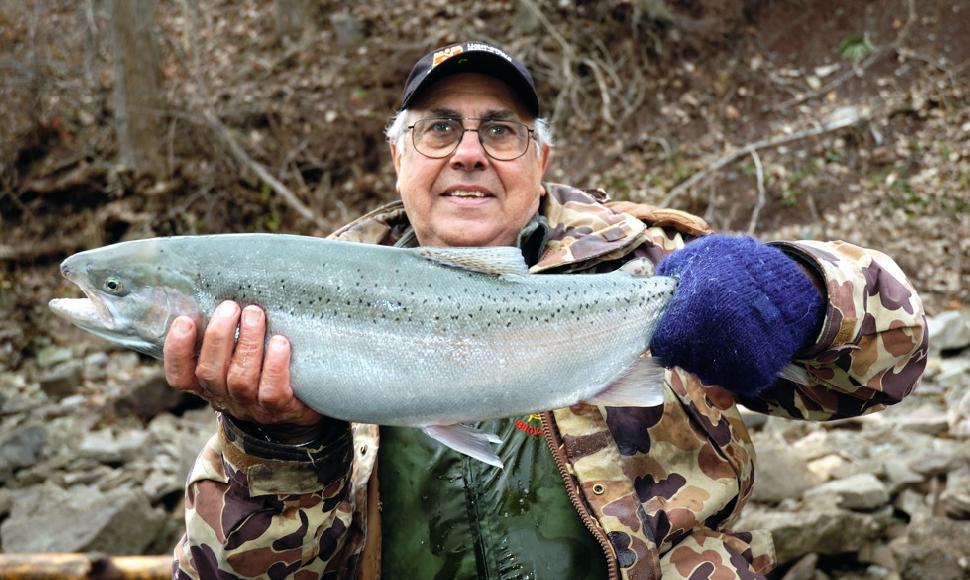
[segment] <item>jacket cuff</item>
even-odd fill
[[[858,267],[846,268],[846,260],[807,241],[798,242],[772,242],[768,244],[776,247],[793,259],[805,266],[819,277],[825,289],[826,312],[818,335],[815,341],[797,354],[796,358],[806,359],[815,358],[826,352],[832,353],[846,349],[858,349],[856,342],[862,330],[862,316],[857,305],[864,304],[864,284],[858,284],[859,279],[864,279]]]
[[[234,471],[246,477],[251,495],[312,493],[348,475],[350,470],[352,457],[351,433],[349,423],[341,421],[331,421],[327,426],[325,432],[318,440],[297,446],[272,442],[258,436],[252,424],[219,413],[220,425],[218,443],[223,458]]]

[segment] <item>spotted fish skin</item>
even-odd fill
[[[473,421],[563,407],[594,399],[639,360],[677,284],[673,278],[636,276],[623,272],[593,275],[529,275],[516,248],[393,248],[299,236],[271,234],[229,234],[137,240],[75,254],[63,263],[62,271],[113,316],[112,325],[142,337],[141,348],[129,341],[126,345],[159,357],[167,326],[177,314],[193,315],[201,325],[222,299],[261,306],[267,313],[269,333],[286,335],[292,345],[291,381],[297,396],[312,408],[331,417],[358,422],[421,427]],[[130,292],[122,297],[105,294],[106,275],[120,280]],[[100,335],[123,344],[111,331],[99,330]],[[67,305],[51,304],[54,310],[66,315]]]

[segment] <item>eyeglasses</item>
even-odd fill
[[[476,132],[480,143],[486,153],[494,159],[504,161],[514,160],[524,155],[528,148],[530,139],[535,131],[522,123],[505,120],[482,120],[477,129],[465,129],[461,119],[451,118],[429,118],[419,120],[407,128],[412,131],[413,143],[416,150],[424,156],[435,159],[448,157],[456,151],[466,132]]]

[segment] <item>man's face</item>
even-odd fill
[[[429,159],[414,149],[412,135],[406,135],[403,150],[391,143],[391,152],[397,174],[397,188],[420,244],[426,246],[482,246],[515,245],[519,231],[529,222],[537,210],[540,197],[545,193],[541,182],[549,157],[549,148],[545,146],[538,152],[532,139],[525,154],[511,161],[500,161],[487,156],[475,132],[466,132],[454,153],[442,159]],[[489,76],[478,74],[460,74],[447,77],[429,88],[409,111],[408,126],[423,118],[438,117],[462,117],[465,129],[478,129],[479,119],[498,119],[519,121],[534,129],[534,120],[504,83]],[[485,197],[462,195],[462,192],[480,192]]]

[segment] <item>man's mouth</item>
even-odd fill
[[[446,192],[442,195],[447,196],[461,198],[476,198],[495,197],[490,194],[485,192],[478,191],[458,190]]]

